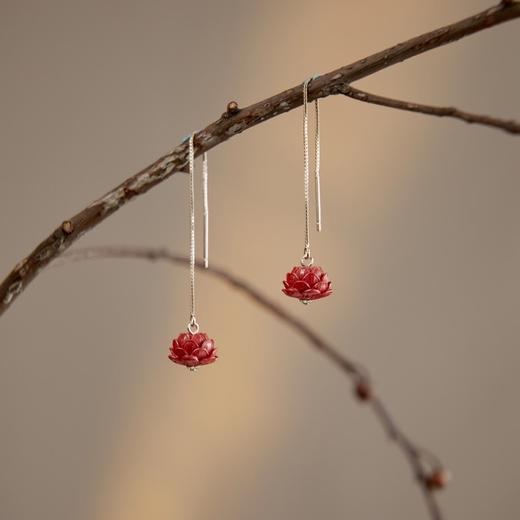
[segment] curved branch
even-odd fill
[[[144,193],[178,171],[184,171],[187,166],[187,143],[184,142],[149,166],[140,171],[72,217],[56,229],[16,266],[0,285],[0,316],[48,263],[59,255],[81,236],[104,220],[133,198]],[[520,3],[507,1],[458,22],[421,35],[323,75],[314,79],[309,86],[308,101],[341,93],[345,85],[412,57],[457,40],[461,38],[520,16]],[[254,126],[300,106],[302,102],[302,86],[299,85],[243,109],[238,109],[237,104],[229,103],[227,112],[195,135],[196,156],[211,149],[232,137]]]
[[[433,478],[446,474],[439,459],[431,453],[419,447],[402,432],[396,421],[388,411],[379,397],[374,393],[369,374],[362,366],[344,356],[304,322],[293,316],[246,281],[235,276],[222,268],[212,267],[205,269],[202,262],[197,262],[197,268],[218,278],[247,296],[255,303],[290,326],[351,379],[354,384],[354,391],[359,400],[370,406],[389,438],[397,444],[406,458],[423,492],[427,507],[432,520],[442,520],[442,515],[435,496],[435,488],[443,487]],[[128,247],[91,247],[93,248],[76,249],[65,253],[52,266],[58,266],[72,262],[90,259],[107,259],[122,258],[164,261],[174,264],[189,265],[189,259],[172,253],[164,249]]]
[[[506,120],[499,118],[483,115],[475,114],[460,110],[454,107],[439,107],[403,101],[373,94],[367,92],[353,87],[349,85],[344,85],[341,89],[341,93],[354,99],[364,102],[397,109],[441,117],[450,117],[470,123],[479,124],[496,128],[511,134],[520,134],[520,124],[514,120]]]

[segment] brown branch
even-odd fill
[[[460,110],[454,107],[439,107],[403,101],[373,94],[367,92],[353,87],[349,85],[345,85],[340,88],[342,94],[357,100],[364,102],[397,109],[425,114],[441,117],[450,117],[462,120],[468,123],[479,124],[496,128],[512,134],[520,134],[520,124],[514,120],[506,120],[485,115],[475,114]]]
[[[442,475],[446,473],[437,457],[413,443],[399,428],[396,421],[388,411],[379,397],[374,394],[373,386],[367,371],[360,365],[347,358],[337,350],[305,323],[287,312],[280,306],[246,281],[234,276],[224,269],[212,266],[205,270],[202,263],[197,263],[198,268],[218,278],[247,296],[255,303],[290,326],[343,372],[353,381],[355,394],[359,400],[370,406],[389,438],[395,442],[404,454],[422,490],[430,516],[434,520],[442,520],[442,515],[435,496],[435,490],[442,486],[434,485],[433,477]],[[90,248],[77,249],[64,253],[61,260],[57,260],[52,266],[57,266],[81,260],[106,258],[110,259],[119,258],[140,259],[156,261],[164,261],[174,264],[189,265],[189,259],[172,253],[164,249],[125,247],[94,247]]]
[[[19,262],[0,285],[0,316],[48,263],[59,255],[81,236],[104,220],[133,198],[144,193],[175,173],[186,170],[187,160],[187,144],[184,142],[149,166],[140,171],[72,217],[56,229],[25,258]],[[412,57],[457,40],[461,38],[520,16],[520,2],[501,2],[500,4],[468,18],[416,37],[314,79],[309,86],[308,101],[341,93],[347,84]],[[302,84],[292,88],[243,109],[232,103],[228,104],[228,110],[218,119],[196,134],[196,156],[209,150],[238,134],[254,126],[302,105]]]

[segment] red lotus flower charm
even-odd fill
[[[217,358],[217,351],[214,345],[214,341],[207,336],[207,334],[198,332],[194,334],[190,332],[186,332],[180,334],[177,338],[173,340],[170,350],[169,359],[175,363],[183,365],[187,367],[191,370],[195,370],[199,366],[213,363]]]
[[[320,299],[329,296],[332,292],[331,283],[328,278],[327,274],[321,267],[309,265],[310,266],[295,266],[290,273],[287,274],[286,279],[283,283],[284,287],[282,290],[285,294],[291,297],[297,298],[307,305],[310,301]]]

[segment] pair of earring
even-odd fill
[[[320,266],[315,266],[310,247],[310,193],[308,111],[308,85],[314,78],[310,78],[303,83],[303,130],[305,231],[304,250],[299,266],[295,266],[286,276],[282,290],[285,295],[298,299],[305,304],[329,296],[332,292],[331,284],[325,271]],[[198,366],[214,363],[218,357],[214,342],[206,333],[200,332],[195,312],[195,225],[194,192],[194,133],[188,138],[189,168],[190,214],[190,287],[191,309],[187,331],[180,334],[171,344],[169,359],[175,363],[185,366],[194,372]],[[316,120],[315,135],[315,166],[314,175],[316,214],[316,228],[319,233],[322,227],[321,209],[320,162],[320,129],[319,102],[317,98],[314,103]],[[203,254],[204,266],[208,269],[208,179],[207,154],[203,153],[202,165],[203,210],[204,220],[203,230],[204,238],[204,247]]]

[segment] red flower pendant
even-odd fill
[[[180,334],[177,338],[173,340],[170,350],[169,359],[175,363],[183,365],[193,371],[199,366],[213,363],[217,358],[217,350],[214,345],[214,341],[207,336],[207,334],[198,332],[194,334],[190,332],[186,332]]]
[[[284,287],[281,291],[288,296],[299,299],[302,303],[307,304],[314,300],[320,299],[329,296],[332,292],[331,283],[328,278],[327,274],[321,267],[312,265],[308,266],[295,266],[290,273],[287,274],[286,279],[283,283]]]

